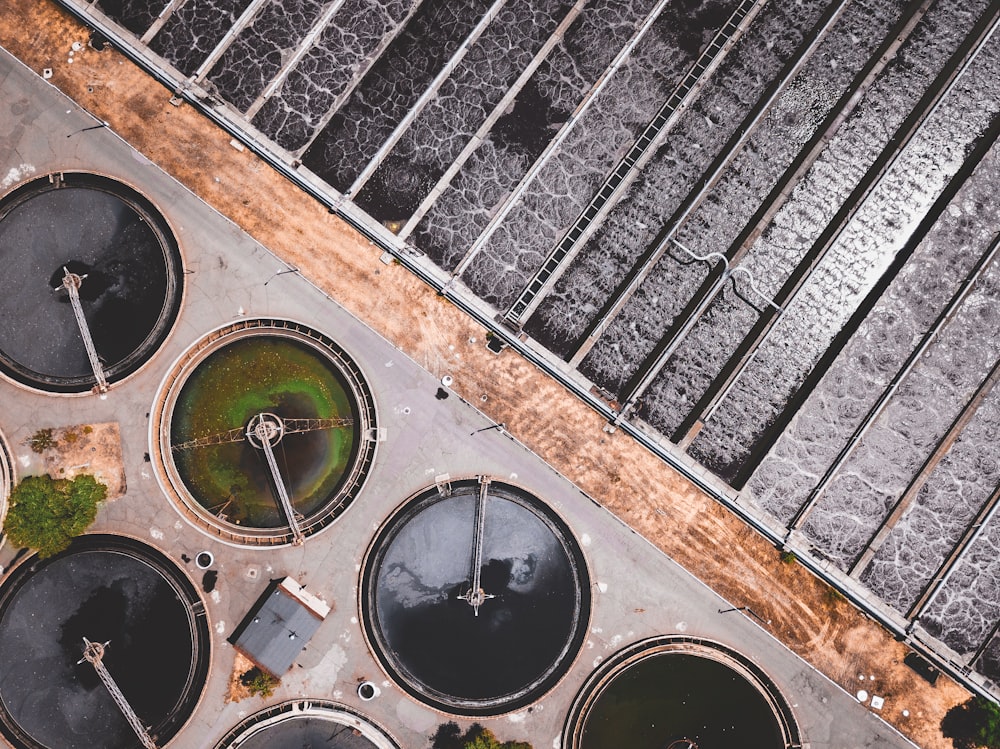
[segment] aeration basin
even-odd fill
[[[81,393],[101,385],[100,376],[110,385],[135,371],[153,356],[171,329],[181,304],[183,271],[178,245],[162,214],[148,200],[122,183],[92,174],[61,173],[31,181],[0,199],[0,352],[0,372],[29,387],[50,392]],[[80,307],[76,309],[68,286],[75,287]],[[101,375],[95,374],[90,352],[101,369]],[[80,315],[87,332],[82,333]],[[88,352],[87,336],[93,344]]]
[[[518,487],[481,478],[451,482],[447,487],[430,487],[406,503],[388,519],[368,552],[363,570],[361,599],[366,635],[386,671],[409,693],[437,709],[464,715],[493,715],[515,710],[538,699],[562,677],[576,656],[586,632],[590,609],[590,583],[583,556],[566,525],[542,501]]]

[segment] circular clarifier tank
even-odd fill
[[[384,730],[362,714],[344,705],[326,700],[309,699],[288,701],[249,716],[231,731],[216,745],[216,749],[298,749],[305,747],[316,749],[398,749],[398,745]]]
[[[64,173],[33,180],[0,199],[0,355],[0,372],[31,388],[62,393],[86,392],[99,384],[89,353],[93,353],[105,379],[110,385],[135,371],[155,353],[174,324],[181,302],[183,270],[177,243],[163,216],[148,200],[122,183],[92,174]]]
[[[610,657],[587,681],[572,705],[561,744],[568,749],[617,749],[623,746],[638,749],[732,749],[750,746],[760,749],[786,749],[801,744],[794,717],[786,701],[763,671],[744,656],[716,642],[686,637],[659,637],[637,643]]]
[[[538,498],[515,486],[483,478],[463,480],[428,489],[406,503],[388,519],[369,550],[362,575],[361,601],[366,635],[386,671],[411,694],[437,709],[464,715],[493,715],[515,710],[538,699],[565,674],[577,654],[585,634],[590,611],[590,583],[582,553],[564,523]]]
[[[331,523],[350,505],[367,476],[375,451],[375,409],[372,395],[356,363],[329,338],[308,327],[288,321],[256,319],[229,326],[196,344],[167,379],[165,398],[158,398],[156,444],[170,493],[190,520],[227,539],[241,543],[267,545],[297,543]]]
[[[3,667],[0,671],[0,731],[16,749],[131,749],[141,744],[95,664],[84,659],[85,639],[103,647],[102,666],[145,731],[161,747],[183,727],[199,701],[209,667],[210,633],[202,601],[188,578],[163,555],[140,542],[115,536],[93,535],[78,538],[67,551],[48,559],[30,558],[13,570],[0,589],[0,650],[3,654]]]
[[[10,451],[3,434],[0,432],[0,538],[2,538],[2,526],[6,513],[10,491],[12,490],[14,482],[14,475],[13,464]]]

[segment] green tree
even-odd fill
[[[958,749],[1000,749],[1000,705],[982,697],[976,697],[951,709],[942,722],[942,731],[945,736],[952,739],[954,746]]]
[[[51,428],[45,428],[37,431],[25,441],[34,452],[40,454],[46,450],[57,446],[58,444],[54,437],[54,430]]]
[[[449,722],[440,725],[432,738],[432,749],[462,749],[462,735],[460,727],[454,722]]]
[[[88,474],[82,474],[72,479],[53,479],[47,475],[26,477],[10,493],[10,505],[4,524],[4,531],[15,546],[35,549],[43,559],[66,549],[73,538],[85,532],[96,517],[97,505],[106,497],[107,487]]]
[[[258,695],[266,698],[271,696],[274,690],[279,683],[278,679],[257,667],[253,667],[242,674],[240,679],[242,684],[247,687],[252,695]]]
[[[532,749],[531,744],[522,742],[500,742],[491,731],[478,724],[473,724],[463,735],[458,725],[453,722],[440,725],[432,740],[432,749]]]
[[[465,744],[464,749],[532,749],[531,744],[520,742],[500,742],[490,730],[482,728],[479,734]]]

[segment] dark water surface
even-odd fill
[[[107,645],[103,663],[139,717],[153,732],[173,721],[177,728],[192,708],[200,682],[192,690],[186,683],[193,670],[195,646],[185,603],[162,572],[134,553],[86,547],[38,564],[36,573],[15,573],[5,587],[15,589],[0,601],[0,699],[5,723],[10,720],[40,745],[57,749],[122,749],[138,746],[138,740],[89,662],[80,663],[84,637]]]
[[[515,495],[497,496],[494,484],[487,498],[480,586],[493,597],[484,601],[477,612],[462,596],[470,587],[478,485],[471,481],[445,500],[433,493],[430,499],[418,500],[383,537],[374,569],[368,570],[368,601],[375,604],[374,618],[393,668],[416,692],[460,709],[496,707],[511,709],[511,702],[529,702],[565,669],[574,656],[587,621],[589,606],[587,575],[571,539],[537,508],[522,502]]]
[[[240,744],[240,749],[373,749],[376,745],[363,736],[357,734],[352,727],[335,721],[312,716],[295,718],[279,722],[259,732]]]
[[[88,177],[79,177],[58,190],[46,179],[38,180],[7,197],[0,208],[0,365],[16,378],[38,387],[60,389],[79,383],[78,389],[86,389],[95,382],[67,291],[53,288],[62,284],[63,267],[84,277],[80,290],[82,308],[99,357],[109,379],[135,368],[159,345],[179,304],[180,292],[173,277],[179,269],[179,255],[162,244],[163,237],[151,227],[149,215],[107,188],[107,180],[95,180],[100,187],[87,185]]]
[[[167,7],[169,0],[96,0],[96,4],[105,14],[114,19],[137,36],[141,37],[146,30],[151,26],[161,12]]]
[[[694,741],[700,749],[783,749],[784,743],[771,709],[760,692],[743,677],[725,664],[704,657],[681,653],[667,653],[642,659],[614,678],[597,700],[586,718],[581,749],[665,749],[671,742],[684,738]]]
[[[457,3],[446,0],[424,0],[399,35],[389,44],[344,105],[329,121],[303,156],[302,162],[329,184],[341,191],[347,190],[447,61],[458,49],[463,39],[475,26],[489,4],[484,0],[467,0]]]

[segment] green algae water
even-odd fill
[[[358,437],[356,407],[341,374],[328,358],[308,344],[280,335],[262,335],[241,338],[213,352],[202,361],[186,381],[176,401],[171,424],[171,444],[175,444],[245,428],[251,417],[266,411],[285,419],[355,419],[351,426],[286,434],[274,448],[278,467],[295,509],[307,518],[322,506],[340,489],[355,453]],[[276,499],[264,454],[245,440],[175,451],[173,457],[178,472],[196,502],[229,523],[256,528],[273,528],[287,525]]]
[[[661,653],[638,661],[613,678],[598,697],[586,718],[580,749],[665,749],[677,740],[688,739],[700,749],[783,749],[785,745],[774,713],[763,695],[745,678],[727,665],[705,657],[681,653]]]

